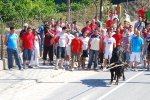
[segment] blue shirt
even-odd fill
[[[144,43],[143,39],[140,37],[133,37],[130,42],[132,43],[132,49],[131,47],[132,50],[130,51],[135,52],[141,52],[142,50],[142,46]]]
[[[9,34],[11,33],[7,34],[8,38],[8,44],[7,48],[12,49],[17,49],[17,43],[18,35],[14,33],[15,34]]]
[[[42,42],[43,39],[42,34],[43,36],[44,26],[42,24],[39,28],[40,36]]]

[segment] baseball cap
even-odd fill
[[[23,26],[28,26],[28,24],[26,23],[24,23]]]

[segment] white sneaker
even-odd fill
[[[127,68],[129,69],[126,71],[130,72],[131,70],[131,68]]]
[[[78,67],[78,70],[82,70],[82,67]]]
[[[135,70],[133,71],[138,72],[138,69],[136,68],[133,69]]]
[[[103,69],[103,71],[106,71],[107,70],[105,66]]]
[[[58,68],[59,67],[55,66],[55,70],[58,70]]]
[[[64,69],[64,67],[62,66],[59,68]]]
[[[71,68],[70,71],[74,71],[74,68]]]

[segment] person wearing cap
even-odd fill
[[[23,28],[20,33],[19,37],[21,38],[23,34],[27,31],[28,25],[29,24],[25,23],[23,24]]]
[[[30,65],[34,65],[38,67],[39,67],[39,63],[38,59],[39,53],[39,44],[40,40],[41,40],[39,35],[38,34],[38,33],[35,28],[32,30],[32,31],[34,35],[34,44],[33,57],[31,59]]]

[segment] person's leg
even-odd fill
[[[81,65],[81,60],[80,53],[75,54],[77,55],[78,67],[78,69]]]
[[[33,50],[32,49],[28,49],[28,57],[29,67],[31,67],[32,68],[30,64],[31,60],[32,58],[33,60],[34,55],[33,54]]]
[[[136,56],[135,61],[135,71],[138,71],[137,68],[138,63],[139,65],[140,59],[140,53],[135,53],[135,58]]]
[[[63,65],[65,56],[66,54],[66,47],[61,47],[62,52],[61,53],[61,60],[60,67],[64,69]]]
[[[58,70],[58,64],[61,57],[61,55],[62,51],[60,47],[58,46],[56,50],[57,50],[56,56],[57,56],[56,62],[55,69]]]
[[[11,49],[7,48],[8,60],[8,67],[10,70],[13,66],[13,62],[12,59],[13,49]]]
[[[28,57],[27,58],[28,54],[28,50],[26,49],[24,49],[23,52],[23,64],[25,67],[27,59]]]
[[[98,55],[100,55],[100,62],[102,68],[103,65],[104,53],[102,52]]]
[[[88,69],[90,69],[93,61],[94,50],[91,50],[90,48],[89,58],[88,65]]]
[[[133,67],[133,62],[135,59],[135,53],[133,51],[131,55],[130,53],[130,61],[129,65],[130,65],[128,69],[128,71],[131,71],[132,65]]]
[[[71,68],[72,72],[74,69],[74,65],[76,57],[76,54],[72,52],[71,58],[72,58]]]
[[[50,60],[50,64],[53,64],[53,45],[51,46],[49,46],[49,54]]]
[[[14,50],[14,57],[19,68],[21,71],[22,67],[21,62],[19,56],[18,50]]]
[[[108,55],[109,57],[108,52],[105,52],[104,57],[105,58],[104,63],[104,69],[105,71],[108,60]]]
[[[35,56],[35,60],[33,61],[35,61],[35,65],[39,66],[38,56],[39,54],[39,47],[37,45],[34,51]]]
[[[98,50],[94,50],[95,54],[95,58],[93,59],[95,59],[94,64],[94,69],[97,70],[98,63],[98,59],[99,51]]]
[[[43,63],[45,66],[45,61],[47,60],[47,56],[48,50],[49,49],[48,46],[44,46],[43,59]]]
[[[40,43],[40,57],[42,57],[43,53],[43,47],[44,49],[43,43],[43,39]]]

